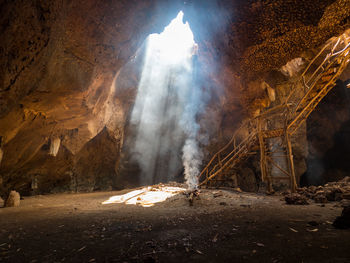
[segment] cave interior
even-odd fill
[[[151,0],[147,1],[119,0],[52,1],[2,0],[0,6],[0,165],[0,262],[257,262],[350,262],[350,227],[350,0],[344,0],[219,0]]]

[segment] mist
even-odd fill
[[[204,107],[203,95],[200,87],[196,81],[196,54],[198,47],[194,40],[194,36],[188,23],[183,23],[183,15],[181,11],[173,21],[159,34],[152,34],[147,38],[144,62],[135,102],[131,115],[130,123],[135,131],[135,137],[131,151],[133,161],[138,163],[141,171],[140,184],[144,185],[159,182],[166,182],[171,180],[183,170],[186,182],[190,189],[195,189],[198,183],[197,179],[202,159],[202,153],[198,144],[197,138],[200,127],[196,119],[197,115]]]

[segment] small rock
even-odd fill
[[[6,202],[5,206],[8,207],[18,207],[20,204],[20,195],[19,193],[15,191],[11,191],[6,201]]]
[[[309,204],[306,197],[296,193],[292,194],[290,194],[285,196],[285,200],[287,204],[294,205],[307,205]]]
[[[213,192],[213,197],[215,198],[219,197],[223,195],[222,192]]]
[[[326,191],[325,190],[325,195],[328,201],[340,201],[342,198],[342,192],[341,188],[337,187],[332,187],[334,188],[331,188]]]
[[[327,203],[328,201],[326,197],[324,192],[319,192],[317,193],[316,193],[314,197],[314,201],[317,203]]]
[[[309,188],[308,186],[308,191],[311,193],[315,193],[316,191],[316,186],[310,186]]]

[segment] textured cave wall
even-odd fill
[[[120,68],[130,59],[149,32],[158,31],[164,26],[162,18],[158,19],[158,26],[153,24],[158,8],[153,1],[2,1],[1,6],[0,32],[1,36],[0,53],[1,66],[0,71],[0,133],[3,156],[0,167],[2,189],[14,188],[20,191],[28,191],[33,177],[37,178],[40,192],[46,192],[60,185],[65,188],[71,177],[79,178],[77,190],[89,190],[97,188],[95,181],[101,181],[103,171],[108,167],[107,178],[114,172],[115,164],[118,158],[123,131],[124,108],[115,96],[116,87],[113,83],[113,79]],[[61,142],[57,157],[48,156],[50,143],[55,138],[60,138]],[[108,139],[103,139],[107,145],[103,151],[91,150],[101,146],[98,138],[107,132],[104,128],[108,130]],[[84,178],[91,181],[90,186],[79,183]],[[103,160],[113,158],[114,165],[107,165]]]
[[[265,79],[274,90],[278,88],[278,69],[292,58],[300,56],[304,51],[322,44],[330,37],[335,36],[349,26],[350,0],[304,1],[270,1],[251,0],[195,1],[147,1],[123,0],[31,1],[1,1],[0,36],[0,130],[2,159],[0,165],[0,193],[13,188],[23,192],[73,191],[103,189],[116,186],[116,169],[120,156],[119,152],[124,138],[124,125],[135,95],[137,76],[129,85],[134,88],[122,90],[114,81],[121,68],[129,62],[148,34],[161,31],[177,13],[179,9],[183,9],[199,44],[203,65],[209,65],[203,70],[208,74],[209,84],[213,90],[207,112],[200,117],[204,127],[212,127],[208,131],[211,143],[205,148],[208,157],[227,140],[243,118],[270,105],[266,91],[261,89],[261,82]],[[60,138],[60,147],[56,156],[50,156],[50,142]]]
[[[253,103],[257,96],[257,92],[249,83],[253,81],[271,80],[271,73],[278,70],[289,61],[294,58],[302,56],[306,52],[322,45],[330,38],[340,34],[350,27],[350,0],[329,0],[305,1],[289,0],[287,1],[243,1],[236,1],[236,5],[241,5],[240,12],[236,12],[235,20],[231,25],[231,29],[228,40],[230,44],[228,46],[227,51],[229,55],[231,67],[235,69],[235,72],[239,72],[244,82],[242,94],[242,100],[245,109],[248,109],[247,114],[251,114],[256,108],[264,107],[263,103]],[[274,85],[269,83],[275,89]]]

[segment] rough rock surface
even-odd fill
[[[11,191],[6,201],[5,206],[6,207],[18,207],[20,204],[20,195],[19,193],[15,191]]]
[[[113,171],[119,152],[123,123],[123,109],[115,95],[114,75],[130,58],[153,27],[152,18],[148,13],[155,13],[154,2],[124,1],[107,2],[91,1],[33,1],[6,1],[0,5],[3,15],[0,21],[2,40],[0,50],[1,71],[0,118],[0,128],[1,148],[4,153],[0,168],[4,189],[15,188],[22,191],[29,191],[32,177],[39,178],[39,191],[49,191],[61,186],[70,187],[70,177],[87,177],[85,181],[91,181],[89,188],[94,188],[94,182],[102,176],[108,178]],[[60,138],[61,142],[56,159],[49,156],[50,142],[56,138]],[[105,141],[108,151],[97,148],[99,139],[104,133],[103,128],[107,129],[112,144]],[[101,175],[106,169],[105,162],[100,163],[100,158],[108,160],[113,157],[114,164],[108,166],[108,173]],[[95,142],[96,146],[87,146],[88,141]],[[86,147],[94,148],[98,151],[87,150]],[[41,190],[40,185],[46,185]]]

